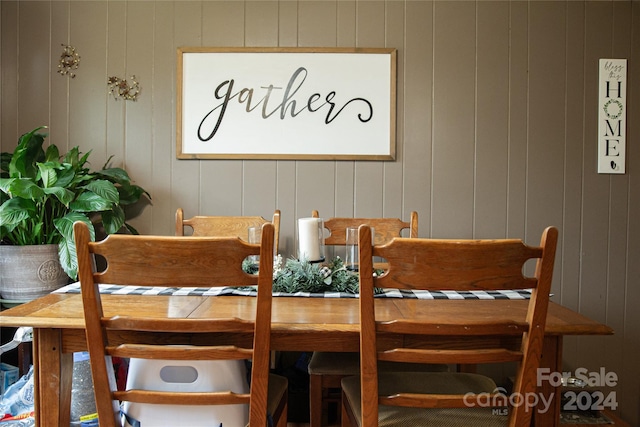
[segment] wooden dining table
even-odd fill
[[[4,327],[32,326],[33,332],[34,385],[36,426],[69,426],[74,352],[86,351],[82,302],[79,294],[54,293],[16,307],[0,312],[0,324]],[[358,330],[358,298],[345,298],[274,297],[272,313],[272,351],[312,351],[357,352],[359,343]],[[395,318],[411,318],[434,324],[513,319],[521,319],[525,315],[528,301],[523,299],[470,300],[447,299],[377,298],[376,303],[379,322]],[[115,295],[102,295],[106,315],[114,314],[116,308],[122,313],[173,318],[222,318],[235,317],[252,320],[256,298],[249,296],[207,296]],[[562,372],[562,343],[564,335],[613,335],[611,328],[560,305],[552,302],[549,307],[543,353],[542,366],[554,372]],[[400,336],[385,336],[378,344],[383,347],[400,342],[414,346],[437,346],[452,340],[472,349],[475,342],[467,337],[462,341],[452,336],[422,336],[407,334]],[[550,427],[559,425],[560,403],[559,390],[547,383],[543,383],[538,392],[553,397],[550,411],[534,414],[534,425]],[[224,334],[205,338],[211,342],[250,343],[250,336]],[[170,336],[163,339],[168,345],[173,342]],[[154,340],[142,334],[137,338]]]

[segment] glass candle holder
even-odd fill
[[[359,251],[358,247],[359,243],[359,227],[346,227],[345,232],[346,233],[345,240],[345,258],[344,265],[347,270],[357,272],[359,269]],[[374,241],[375,231],[374,227],[371,227],[372,246]]]
[[[251,244],[256,244],[261,245],[261,234],[262,228],[258,226],[249,226],[248,229],[248,242]],[[258,255],[252,255],[248,257],[250,262],[255,268],[259,268],[259,264],[260,256]]]

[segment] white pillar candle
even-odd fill
[[[320,261],[322,257],[321,252],[320,232],[323,232],[319,229],[322,220],[318,218],[300,218],[298,221],[298,230],[299,256],[300,260],[305,259],[309,261]]]

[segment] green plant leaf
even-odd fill
[[[128,223],[125,222],[124,227],[128,230],[130,234],[137,235],[139,235],[140,234],[137,229],[132,226]]]
[[[70,208],[75,211],[82,212],[97,212],[111,210],[113,206],[113,203],[105,199],[97,194],[90,191],[85,191],[78,196],[70,205]]]
[[[13,180],[9,187],[9,192],[14,198],[17,197],[27,199],[38,200],[42,198],[45,194],[44,190],[31,180],[27,178],[20,178]]]
[[[60,156],[58,148],[56,145],[52,145],[48,146],[45,152],[45,162],[57,162],[58,164]]]
[[[78,267],[77,254],[75,247],[75,244],[71,244],[72,241],[64,239],[58,244],[58,255],[60,263],[62,268],[68,276],[74,280],[77,280]]]
[[[91,241],[95,241],[95,230],[92,223],[87,216],[76,212],[72,212],[59,219],[54,220],[55,226],[63,237],[59,245],[58,250],[61,265],[66,274],[74,280],[77,278],[77,256],[73,231],[73,225],[76,221],[80,221],[84,223],[89,227],[90,237]]]
[[[122,227],[125,223],[125,214],[123,209],[119,206],[114,206],[114,209],[111,211],[106,211],[101,213],[102,221],[104,229],[107,234],[113,234],[118,232]]]
[[[132,182],[128,174],[124,169],[120,168],[106,168],[98,171],[99,174],[109,178],[110,180],[123,185]]]
[[[82,177],[84,174],[80,171],[76,171],[71,164],[67,163],[64,164],[58,163],[56,168],[57,172],[57,185],[67,188],[77,184],[78,179],[76,177],[79,173]]]
[[[78,168],[80,164],[79,157],[79,148],[76,146],[69,150],[64,157],[63,162],[71,164],[74,168]],[[88,152],[87,155],[89,154]]]
[[[44,141],[45,135],[37,132],[45,127],[39,127],[21,136],[17,147],[14,152],[9,167],[9,176],[17,178],[26,178],[35,179],[38,173],[36,163],[44,161],[44,151],[42,147]]]
[[[74,192],[68,189],[62,187],[56,186],[57,187],[45,188],[44,191],[45,193],[51,195],[55,195],[60,202],[66,206],[69,206],[75,196]]]
[[[119,193],[115,186],[112,182],[105,180],[95,180],[88,183],[84,188],[96,194],[102,198],[106,200],[115,204],[118,204],[120,199],[119,197]]]
[[[9,194],[9,190],[11,185],[16,178],[0,178],[0,190],[5,194]]]
[[[57,180],[57,175],[55,170],[50,162],[45,163],[38,163],[37,165],[39,169],[40,173],[40,178],[43,184],[43,188],[51,187],[56,184]]]
[[[54,224],[56,228],[60,233],[66,240],[74,241],[73,234],[73,224],[78,221],[82,222],[88,225],[92,242],[95,238],[95,233],[93,225],[88,216],[77,212],[72,212],[67,214],[63,217],[54,220]]]
[[[1,174],[0,176],[3,178],[8,178],[9,176],[9,165],[11,161],[12,155],[13,154],[6,152],[2,152],[4,153],[0,153],[0,170]]]
[[[3,225],[16,224],[27,219],[36,213],[36,205],[31,199],[13,198],[4,203],[0,207],[0,219]]]
[[[146,194],[149,199],[151,199],[151,197],[143,188],[136,185],[122,185],[117,187],[119,192],[120,202],[121,205],[129,205],[137,202],[141,198],[143,194]]]
[[[92,150],[90,150],[90,151],[84,154],[78,161],[78,167],[84,167],[85,163],[87,163],[89,155],[91,154]]]

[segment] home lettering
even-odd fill
[[[296,95],[306,80],[308,73],[307,68],[299,67],[291,76],[285,89],[274,85],[262,86],[258,89],[245,87],[234,93],[235,79],[226,80],[219,84],[214,91],[214,98],[220,102],[204,116],[198,127],[198,138],[202,141],[208,141],[213,138],[222,124],[226,112],[232,100],[236,99],[239,105],[243,105],[247,114],[259,110],[262,118],[266,120],[273,117],[283,120],[289,116],[293,119],[304,112],[315,113],[325,109],[324,123],[328,125],[344,112],[354,109],[344,110],[352,104],[365,110],[356,114],[359,121],[365,123],[371,120],[373,116],[373,106],[367,99],[358,97],[350,99],[340,106],[334,100],[336,92],[331,90],[324,97],[319,93],[314,93],[306,99],[297,100]],[[204,129],[212,129],[209,125],[204,125],[216,122],[210,133],[203,135]]]
[[[607,117],[605,121],[605,137],[607,138],[605,141],[605,155],[608,157],[616,157],[620,156],[619,147],[620,139],[613,139],[616,137],[621,137],[621,124],[622,120],[619,117],[621,116],[623,107],[622,103],[618,101],[622,96],[622,82],[618,80],[612,88],[611,81],[606,81],[606,88],[605,93],[607,99],[613,98],[604,105],[605,113]],[[612,93],[615,97],[611,97]]]

